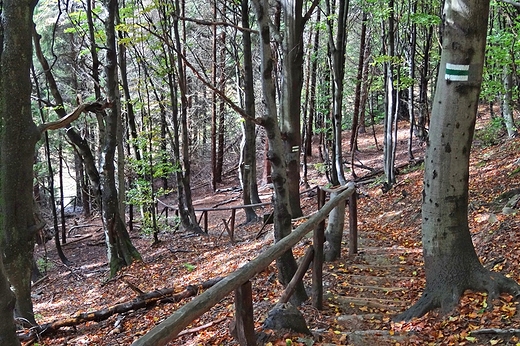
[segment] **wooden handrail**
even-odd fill
[[[259,207],[263,206],[272,205],[272,202],[262,202],[264,203],[259,203],[247,205],[242,205],[225,207],[205,208],[194,208],[194,211],[198,212],[211,211],[224,211],[236,209],[241,209],[251,207]],[[172,205],[167,204],[162,201],[158,199],[156,199],[156,201],[165,207],[174,210],[179,210],[178,206]]]
[[[142,337],[134,342],[131,346],[158,346],[165,345],[172,340],[176,338],[179,333],[194,320],[210,309],[231,292],[245,283],[254,276],[265,269],[271,263],[295,245],[308,233],[316,227],[323,220],[327,217],[330,212],[338,203],[352,195],[355,191],[355,183],[349,182],[343,191],[330,200],[304,223],[296,228],[287,236],[273,245],[269,247],[256,258],[230,274],[196,298],[181,307],[165,320],[155,327]]]

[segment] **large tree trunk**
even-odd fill
[[[2,34],[0,65],[1,78],[0,97],[1,151],[0,200],[0,215],[9,216],[1,218],[0,230],[3,253],[3,261],[10,284],[14,287],[16,298],[16,314],[35,325],[31,295],[31,274],[35,233],[43,226],[33,214],[33,166],[36,142],[41,136],[32,119],[30,98],[31,93],[30,69],[32,62],[32,45],[31,41],[34,1],[24,0],[22,1],[3,1],[1,16]],[[11,300],[8,294],[4,301],[10,307]],[[12,319],[7,319],[8,330]]]
[[[274,231],[275,241],[279,241],[290,234],[292,230],[291,218],[289,200],[289,195],[287,187],[287,177],[286,162],[284,156],[284,148],[281,136],[281,132],[278,126],[275,93],[275,85],[272,77],[273,69],[273,61],[270,43],[271,38],[270,35],[268,11],[269,8],[267,0],[254,0],[253,3],[256,9],[257,19],[261,34],[261,42],[262,56],[261,69],[263,93],[267,110],[266,116],[259,121],[265,129],[267,134],[269,145],[269,150],[267,156],[272,165],[272,174],[271,176],[275,191],[274,202]],[[297,264],[291,250],[287,250],[276,262],[280,280],[283,285],[287,285],[291,280],[297,269]],[[295,290],[292,300],[297,304],[299,304],[308,298],[301,280]]]
[[[300,126],[301,104],[301,94],[303,82],[303,35],[304,21],[302,17],[303,0],[282,0],[281,2],[283,9],[285,27],[283,45],[283,75],[282,84],[280,124],[285,148],[287,169],[288,187],[290,210],[292,217],[298,217],[302,216],[299,193],[300,177],[300,158],[301,136]]]
[[[434,308],[440,307],[446,313],[456,306],[461,295],[466,289],[488,292],[489,305],[502,292],[507,292],[516,296],[520,295],[520,288],[516,282],[500,274],[486,270],[479,261],[472,243],[468,222],[469,157],[474,130],[483,69],[489,1],[478,0],[446,1],[444,9],[444,34],[439,76],[433,107],[430,136],[425,162],[425,170],[422,212],[422,235],[426,280],[426,287],[420,299],[408,310],[399,316],[400,319],[407,319],[424,314]]]
[[[105,23],[105,28],[107,36],[107,60],[106,69],[108,97],[113,102],[107,113],[105,120],[106,129],[101,163],[102,171],[101,181],[102,213],[106,237],[108,258],[110,266],[111,276],[115,275],[118,270],[122,267],[131,264],[134,259],[141,259],[140,255],[136,249],[132,244],[119,208],[119,203],[118,194],[116,186],[115,165],[114,166],[117,143],[117,134],[118,128],[121,124],[119,120],[120,114],[120,108],[117,75],[117,63],[115,25],[115,16],[118,9],[117,0],[106,0],[105,5],[108,11],[108,17]]]

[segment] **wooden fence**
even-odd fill
[[[200,295],[184,305],[142,337],[134,342],[131,346],[158,346],[165,345],[176,338],[179,333],[194,320],[209,310],[229,294],[235,290],[236,324],[237,337],[241,345],[255,345],[253,321],[251,286],[250,279],[267,268],[270,264],[295,245],[310,231],[314,230],[314,243],[309,256],[313,262],[313,304],[321,310],[323,291],[321,277],[323,256],[324,226],[325,219],[332,210],[340,203],[350,198],[349,206],[350,210],[349,220],[352,220],[352,208],[355,204],[355,184],[351,182],[346,185],[334,190],[337,194],[326,203],[306,221],[281,240],[269,247],[256,258],[230,274]],[[281,299],[288,299],[296,282],[302,278],[311,260],[303,260],[293,279],[288,285]],[[320,203],[324,201],[324,190],[320,189],[318,194]]]

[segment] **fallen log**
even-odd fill
[[[63,327],[75,326],[85,322],[92,321],[99,322],[105,320],[114,315],[124,313],[133,310],[150,307],[159,303],[172,303],[181,301],[183,299],[197,295],[200,289],[206,289],[211,287],[223,278],[219,277],[204,282],[199,285],[189,285],[181,292],[174,294],[175,288],[165,288],[156,290],[142,294],[130,301],[114,305],[107,308],[91,312],[81,312],[67,318],[39,325],[32,328],[28,332],[19,333],[18,337],[20,341],[29,342],[34,340],[44,335],[50,334]]]

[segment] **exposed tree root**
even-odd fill
[[[422,295],[415,304],[395,318],[396,321],[408,321],[415,317],[420,317],[428,312],[437,308],[441,308],[441,313],[446,314],[452,311],[458,304],[460,298],[466,289],[488,293],[487,300],[488,309],[492,309],[493,305],[493,301],[499,297],[501,293],[506,293],[510,294],[517,300],[520,296],[520,285],[515,281],[499,273],[488,271],[483,268],[476,271],[468,278],[459,282],[447,281],[440,285],[438,280],[433,284],[427,285]]]

